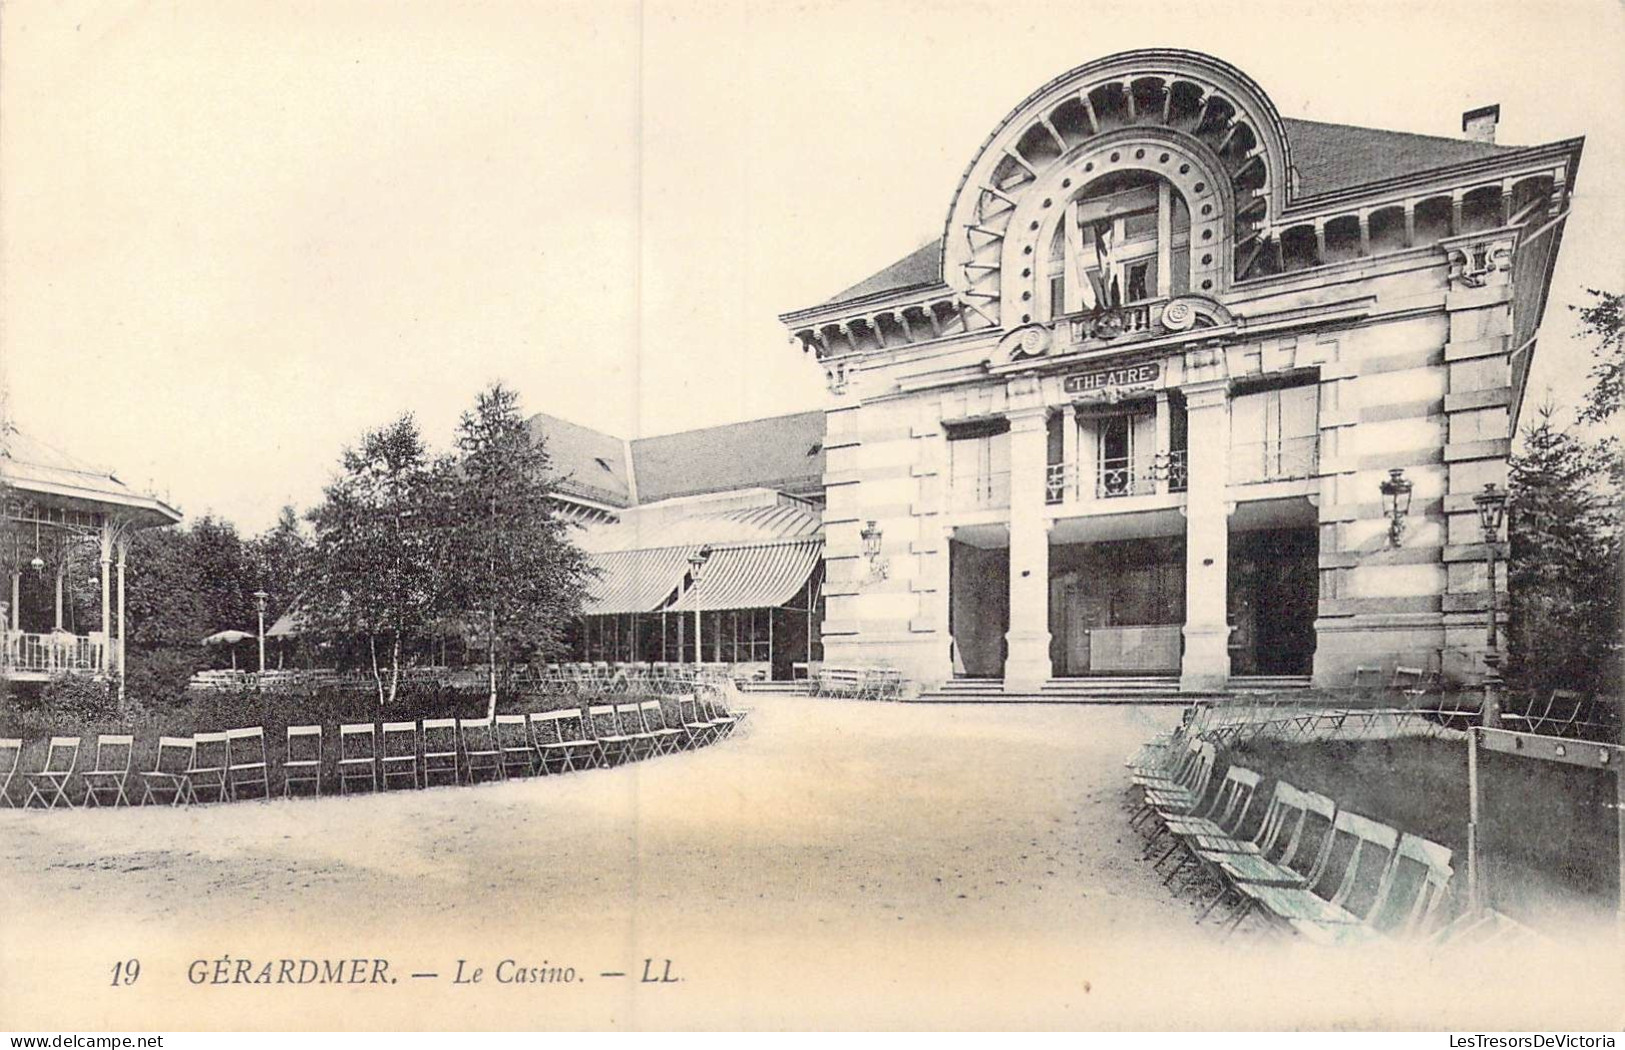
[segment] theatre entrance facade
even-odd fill
[[[1237,675],[1298,675],[1329,686],[1351,683],[1358,668],[1425,667],[1468,679],[1479,673],[1492,592],[1472,499],[1487,483],[1506,484],[1506,459],[1580,149],[1578,141],[1520,148],[1281,119],[1262,90],[1240,71],[1204,54],[1155,50],[1109,56],[1056,78],[1013,109],[972,160],[953,196],[942,238],[826,302],[781,316],[794,339],[823,363],[834,398],[825,433],[825,661],[898,667],[928,687],[956,677],[1001,679],[1007,692],[1036,692],[1054,678],[1160,675],[1193,692],[1226,688]],[[1380,486],[1397,469],[1413,488],[1398,526]],[[1348,160],[1383,155],[1380,179]]]

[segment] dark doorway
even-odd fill
[[[950,584],[949,629],[953,644],[953,672],[955,677],[994,678],[1003,677],[1009,617],[1009,568],[1008,547],[982,548],[950,539]]]
[[[1318,533],[1312,528],[1241,532],[1231,535],[1229,585],[1230,622],[1234,628],[1230,642],[1232,675],[1299,675],[1311,673],[1316,642],[1314,624],[1318,611]]]

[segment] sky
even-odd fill
[[[213,512],[252,534],[270,525],[282,504],[315,504],[346,443],[410,410],[433,445],[448,445],[458,416],[493,379],[517,388],[525,405],[631,438],[824,405],[821,371],[789,341],[777,315],[824,299],[939,235],[958,177],[995,124],[1036,87],[1076,65],[1129,47],[1174,46],[1207,51],[1250,74],[1285,116],[1458,137],[1463,110],[1500,103],[1499,142],[1528,145],[1583,135],[1588,138],[1528,398],[1577,401],[1590,360],[1569,308],[1591,287],[1625,289],[1625,203],[1609,174],[1625,169],[1625,6],[1614,0],[1410,4],[983,2],[432,2],[182,0],[90,3],[8,0],[0,10],[0,370],[14,422],[30,434],[169,498],[190,517]]]

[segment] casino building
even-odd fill
[[[1224,688],[1239,676],[1297,676],[1320,685],[1348,684],[1358,667],[1420,666],[1471,680],[1481,669],[1492,588],[1473,498],[1488,483],[1502,484],[1583,140],[1516,148],[1495,143],[1497,106],[1466,113],[1460,140],[1286,119],[1245,73],[1199,52],[1143,49],[1091,61],[1041,86],[992,130],[949,197],[942,237],[829,300],[781,315],[794,341],[824,364],[833,397],[823,436],[823,655],[827,663],[894,666],[931,688],[954,679],[996,680],[1006,692],[1035,693],[1072,677],[1156,675],[1189,691]],[[1384,502],[1383,481],[1397,477],[1412,487],[1396,508]]]

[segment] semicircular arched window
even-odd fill
[[[1039,316],[1058,317],[1178,296],[1189,292],[1190,256],[1190,213],[1182,194],[1169,182],[1149,172],[1127,171],[1109,174],[1088,184],[1066,203],[1051,239],[1046,259],[1046,279],[1039,286],[1046,299]]]

